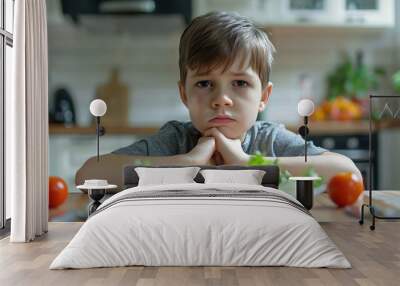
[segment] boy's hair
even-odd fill
[[[258,74],[264,88],[268,82],[271,69],[271,65],[275,49],[265,32],[256,27],[250,20],[236,13],[220,12],[212,12],[195,18],[184,31],[180,39],[179,52],[179,57],[180,79],[183,84],[186,80],[187,68],[198,71],[200,73],[207,73],[216,68],[224,65],[224,71],[231,65],[236,58],[241,57],[242,63],[250,56],[250,65]]]

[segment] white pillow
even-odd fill
[[[138,186],[152,185],[175,184],[190,183],[195,183],[194,179],[200,169],[199,167],[188,167],[166,168],[160,168],[138,167],[134,169],[137,173],[139,178]]]
[[[257,185],[261,185],[264,176],[266,172],[262,170],[251,169],[245,170],[230,170],[206,169],[200,171],[205,180],[205,183],[229,183],[244,184]]]

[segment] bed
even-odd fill
[[[246,170],[253,169],[265,171],[260,185],[249,184],[204,182],[203,176],[198,172],[192,183],[179,183],[144,185],[138,185],[139,179],[136,166],[127,166],[124,170],[124,183],[126,189],[103,202],[84,224],[72,240],[52,262],[50,269],[108,267],[137,265],[152,266],[273,266],[351,268],[349,262],[307,210],[291,196],[277,189],[279,178],[279,169],[274,166],[246,167],[238,166],[199,166],[200,169]]]

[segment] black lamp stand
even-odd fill
[[[313,181],[311,180],[296,180],[296,199],[302,203],[307,210],[310,210],[313,206]]]
[[[307,179],[303,177],[291,177],[291,179],[296,181],[296,199],[303,204],[304,207],[309,210],[313,207],[313,179]],[[307,162],[307,137],[309,133],[308,124],[308,118],[306,115],[304,118],[304,125],[301,126],[298,130],[299,134],[304,138],[305,142],[305,162]]]
[[[104,197],[105,193],[105,189],[88,189],[88,195],[92,200],[88,207],[88,213],[89,217],[101,204],[100,200]],[[96,116],[96,125],[97,145],[97,162],[99,162],[99,146],[100,136],[103,136],[105,133],[105,129],[104,127],[100,125],[100,116]]]
[[[88,208],[88,216],[89,216],[94,212],[95,212],[98,207],[100,206],[101,202],[100,202],[103,197],[104,197],[106,190],[104,189],[88,189],[88,194],[92,201],[89,205]]]
[[[307,138],[309,134],[308,121],[308,116],[304,116],[304,125],[301,126],[298,130],[299,134],[302,136],[305,141],[305,162],[307,162]]]
[[[100,125],[100,116],[96,116],[96,126],[97,142],[97,162],[99,162],[99,137],[104,135],[105,133],[105,129],[104,127]]]
[[[372,199],[372,131],[372,111],[373,113],[372,106],[372,98],[400,98],[400,96],[379,96],[369,95],[369,177],[368,181],[369,189],[369,200],[368,204],[363,204],[361,207],[361,216],[359,222],[360,225],[363,225],[364,221],[364,207],[368,208],[372,217],[372,223],[370,226],[370,230],[375,230],[375,225],[376,219],[391,220],[400,220],[400,217],[398,216],[389,217],[376,215],[375,210]]]

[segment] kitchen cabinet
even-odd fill
[[[270,18],[274,14],[270,12],[277,7],[274,1],[254,0],[243,1],[233,0],[193,0],[193,11],[192,13],[194,17],[210,12],[215,11],[226,11],[237,12],[244,16],[249,18],[258,23],[264,23],[266,18]]]
[[[273,26],[303,26],[307,27],[318,26],[334,27],[385,28],[394,27],[395,23],[395,4],[394,0],[255,0],[243,1],[235,0],[231,1],[227,0],[193,0],[193,16],[197,16],[212,11],[235,11],[244,16],[248,17],[256,23],[260,25],[268,27]]]
[[[395,5],[394,0],[343,0],[344,8],[344,16],[343,20],[349,25],[358,25],[373,26],[394,27],[395,23]]]
[[[400,129],[388,129],[382,130],[379,134],[379,145],[373,147],[378,153],[378,162],[379,168],[378,172],[380,181],[379,188],[389,190],[400,190],[400,178],[399,174],[400,158],[400,152],[398,152],[400,144]]]

